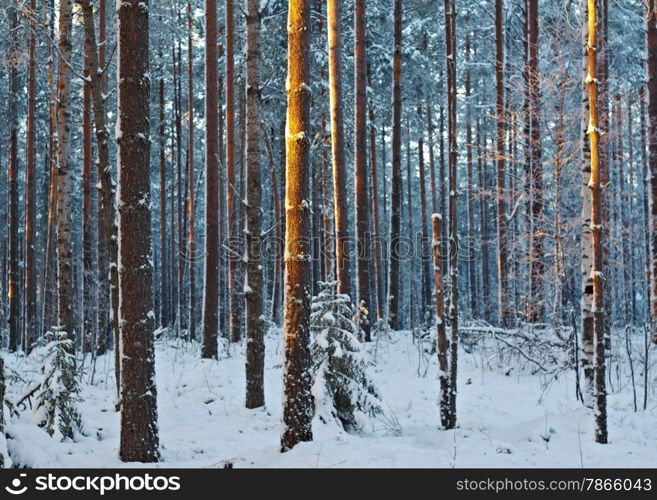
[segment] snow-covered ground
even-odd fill
[[[573,372],[564,373],[545,390],[546,377],[513,371],[506,375],[500,370],[482,369],[482,352],[461,352],[459,369],[458,430],[446,431],[439,428],[437,365],[435,355],[420,355],[408,332],[393,333],[390,339],[366,347],[377,357],[374,374],[384,402],[397,422],[375,422],[372,434],[351,436],[332,424],[314,423],[314,440],[285,453],[279,453],[282,399],[282,339],[275,329],[267,335],[266,364],[266,407],[248,411],[244,406],[244,356],[242,347],[232,347],[229,357],[225,352],[219,361],[200,360],[197,347],[173,341],[156,343],[156,363],[162,467],[222,467],[225,461],[234,462],[237,467],[657,467],[657,403],[653,397],[646,411],[633,412],[631,387],[625,382],[609,395],[609,445],[594,444],[592,412],[576,401]],[[31,422],[29,405],[19,418],[12,417],[7,426],[9,450],[14,462],[24,467],[125,467],[118,459],[119,415],[114,411],[115,397],[112,353],[97,360],[93,386],[89,383],[91,372],[84,374],[81,410],[86,434],[76,442],[57,442]],[[7,366],[29,378],[31,361],[5,353]],[[14,383],[7,396],[14,401],[22,396],[26,386]],[[391,432],[396,425],[402,432]],[[643,391],[638,387],[640,403]]]

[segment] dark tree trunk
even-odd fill
[[[150,87],[149,66],[149,16],[147,0],[130,0],[121,2],[118,12],[118,118],[118,166],[119,268],[121,355],[121,424],[120,457],[123,462],[155,462],[159,460],[159,447],[155,377],[153,334],[155,323],[153,308],[153,275],[151,229],[149,157],[150,153],[149,106]]]
[[[457,89],[456,76],[456,42],[455,23],[456,15],[455,0],[445,0],[445,28],[448,98],[448,136],[449,158],[449,253],[450,297],[449,311],[450,327],[450,418],[448,428],[455,428],[457,420],[456,415],[457,373],[458,334],[458,302],[459,298],[458,279],[458,217],[457,147],[456,96]]]
[[[657,0],[648,0],[647,27],[647,76],[648,80],[647,87],[647,104],[648,126],[647,134],[648,148],[648,159],[651,182],[651,232],[650,275],[651,283],[650,292],[652,323],[653,342],[657,344]]]
[[[37,336],[37,294],[36,279],[37,271],[35,247],[36,243],[36,169],[35,165],[36,159],[35,141],[36,137],[36,35],[31,31],[28,46],[29,59],[28,74],[28,103],[25,184],[25,273],[25,352],[29,353]],[[30,0],[30,8],[36,15],[36,0]]]
[[[11,30],[9,51],[8,100],[8,109],[7,113],[9,129],[8,134],[9,138],[8,149],[9,154],[7,172],[9,239],[7,298],[9,314],[9,351],[18,351],[21,342],[20,327],[20,316],[21,304],[20,299],[21,275],[19,249],[19,204],[17,143],[18,125],[18,78],[19,48],[17,39],[19,27],[15,5],[10,5],[8,11],[9,25]]]
[[[504,140],[505,132],[504,67],[504,40],[503,29],[504,25],[503,0],[496,0],[495,5],[496,60],[495,70],[496,74],[496,181],[497,245],[498,293],[498,323],[502,326],[509,326],[510,314],[508,300],[508,258],[506,226],[505,160]]]
[[[159,176],[160,184],[159,189],[160,215],[160,284],[160,325],[166,328],[169,324],[169,314],[170,308],[169,304],[168,265],[169,255],[167,249],[167,205],[166,200],[167,190],[166,167],[165,139],[166,129],[165,115],[164,80],[160,78],[159,85]]]
[[[205,0],[205,132],[206,136],[205,151],[206,188],[205,193],[205,267],[203,301],[203,342],[201,356],[209,359],[218,357],[219,303],[219,262],[220,254],[219,225],[221,224],[219,210],[219,171],[218,96],[217,37],[217,0]]]
[[[401,177],[401,53],[402,33],[402,0],[394,0],[394,35],[393,58],[393,83],[392,112],[393,119],[392,130],[392,163],[391,198],[390,240],[388,290],[388,320],[391,327],[396,330],[401,329],[400,306],[400,261],[399,250],[401,231],[402,182]]]
[[[246,211],[246,253],[248,260],[246,264],[245,296],[246,308],[246,408],[257,408],[265,405],[264,390],[264,357],[265,353],[264,338],[263,303],[263,278],[261,253],[262,187],[261,171],[260,116],[261,105],[260,60],[260,25],[261,21],[260,0],[248,0],[247,5],[246,100],[246,177],[245,182],[247,194]]]
[[[236,176],[235,171],[235,130],[236,126],[235,117],[234,84],[235,80],[234,71],[234,27],[233,0],[226,0],[225,9],[226,49],[225,60],[226,68],[225,72],[226,94],[225,98],[226,104],[226,163],[228,234],[230,251],[228,255],[228,280],[230,319],[230,328],[229,337],[231,342],[238,342],[242,337],[240,312],[241,308],[239,303],[241,296],[239,292],[240,284],[237,279],[239,262],[237,256],[233,253],[236,249],[235,243],[239,238],[237,214],[239,209],[235,205]]]
[[[363,332],[365,341],[371,341],[370,311],[373,306],[369,303],[370,299],[369,263],[371,259],[369,221],[370,212],[367,170],[367,98],[366,94],[367,84],[366,37],[366,0],[356,0],[354,6],[354,36],[355,40],[354,53],[355,86],[354,121],[355,171],[356,219],[358,246],[357,244],[358,267],[358,301],[357,308],[359,312],[360,326]]]
[[[193,58],[191,1],[187,3],[188,50],[188,129],[188,146],[187,165],[188,169],[187,182],[188,188],[187,221],[188,225],[187,248],[189,289],[188,296],[189,315],[188,320],[188,339],[196,339],[196,290],[195,275],[197,259],[199,253],[196,248],[195,233],[195,208],[194,141],[194,103],[193,80]]]

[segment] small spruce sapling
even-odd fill
[[[81,431],[81,418],[77,408],[82,399],[79,394],[79,388],[76,376],[74,345],[67,333],[56,327],[52,332],[47,332],[42,340],[37,343],[32,355],[41,360],[44,378],[36,394],[36,405],[33,411],[32,421],[41,427],[51,436],[59,438],[63,441],[67,439],[74,440]]]
[[[369,429],[369,419],[384,414],[379,394],[373,383],[368,371],[371,364],[358,339],[359,329],[354,320],[354,313],[348,296],[337,292],[338,281],[319,283],[321,291],[311,302],[311,330],[315,337],[311,350],[313,373],[313,393],[316,414],[322,422],[337,421],[347,432],[359,432]]]

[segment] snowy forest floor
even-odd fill
[[[283,454],[279,452],[282,402],[282,340],[280,330],[270,330],[266,340],[266,407],[248,411],[244,406],[245,371],[243,346],[232,346],[229,357],[225,351],[219,361],[201,360],[197,345],[173,341],[156,342],[156,363],[162,467],[222,467],[225,461],[235,462],[235,467],[583,467],[654,467],[657,463],[657,425],[657,405],[653,397],[646,411],[633,412],[632,389],[627,383],[609,395],[609,445],[594,444],[592,412],[575,399],[575,373],[566,371],[545,390],[545,376],[506,370],[481,369],[482,361],[491,362],[478,352],[460,351],[458,404],[458,430],[447,431],[439,429],[437,364],[435,355],[423,353],[413,344],[410,332],[393,332],[389,339],[367,345],[372,355],[377,348],[374,376],[385,404],[389,407],[402,432],[394,433],[380,423],[367,435],[349,435],[333,424],[314,423],[314,440]],[[122,467],[118,457],[119,414],[114,411],[115,391],[112,352],[97,359],[93,386],[89,383],[90,371],[84,375],[81,409],[85,434],[75,442],[57,442],[30,421],[30,405],[17,417],[12,417],[7,426],[9,452],[16,467]],[[6,354],[7,365],[27,379],[40,376],[28,358]],[[25,394],[26,384],[9,384],[8,398],[15,401]]]

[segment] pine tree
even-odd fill
[[[26,353],[30,352],[32,344],[37,337],[37,289],[36,280],[37,276],[36,261],[36,188],[37,184],[36,169],[36,84],[37,77],[36,70],[36,36],[34,31],[31,31],[28,45],[29,62],[28,69],[28,103],[25,181],[25,286],[25,349]],[[31,15],[36,15],[36,0],[30,0]]]
[[[260,62],[260,0],[249,0],[247,6],[247,66],[246,89],[247,100],[246,121],[246,183],[247,187],[246,226],[246,253],[247,257],[245,286],[246,304],[246,333],[247,337],[246,368],[246,408],[256,408],[264,405],[264,362],[265,348],[264,344],[263,297],[263,279],[261,251],[262,239],[261,230],[262,211],[261,204],[262,196],[260,126],[261,101]]]
[[[73,242],[72,211],[71,191],[72,187],[71,158],[71,84],[72,72],[70,65],[72,50],[72,0],[61,0],[59,7],[59,31],[58,50],[60,55],[58,63],[57,126],[58,143],[57,156],[56,195],[56,233],[57,269],[58,325],[74,339],[76,334],[75,319],[73,308],[74,295],[73,258],[72,250]]]
[[[97,158],[96,163],[100,188],[99,199],[100,207],[99,211],[100,221],[99,243],[105,251],[98,253],[109,260],[109,273],[106,272],[105,265],[99,265],[99,283],[107,283],[109,274],[110,310],[103,308],[103,314],[99,309],[99,333],[106,330],[107,321],[109,321],[114,338],[115,373],[118,392],[120,385],[120,354],[118,316],[119,298],[118,289],[118,228],[116,220],[115,187],[110,166],[109,140],[110,136],[107,121],[103,84],[107,72],[103,62],[103,46],[97,47],[93,13],[92,0],[76,0],[82,11],[85,37],[85,55],[89,64],[89,75],[91,82],[85,82],[90,85],[96,142]],[[100,10],[99,14],[101,27],[105,24]],[[104,42],[104,33],[98,40]],[[109,319],[103,316],[109,312]]]
[[[311,256],[311,218],[309,202],[310,172],[310,134],[311,130],[310,113],[310,20],[311,6],[309,0],[288,0],[288,39],[286,161],[285,204],[286,213],[285,250],[285,296],[283,329],[285,342],[284,391],[285,397],[283,407],[284,432],[281,438],[281,451],[288,451],[301,441],[312,441],[312,402],[309,342],[310,296],[312,287]]]
[[[380,396],[368,372],[371,364],[359,341],[359,328],[353,320],[354,314],[348,295],[338,293],[338,282],[319,282],[320,292],[313,300],[311,305],[310,328],[315,338],[311,348],[311,358],[313,369],[313,391],[316,415],[325,423],[333,419],[341,424],[346,431],[352,432],[364,430],[367,419],[376,417],[384,413]]]
[[[649,154],[648,158],[651,182],[651,195],[650,214],[651,218],[650,273],[651,284],[650,288],[651,314],[653,337],[653,342],[657,344],[657,207],[657,72],[657,0],[648,0],[647,7],[646,27],[647,39],[647,104],[648,126],[647,137]]]
[[[449,313],[450,327],[450,417],[448,428],[456,428],[457,368],[458,340],[458,305],[459,295],[458,272],[458,218],[457,146],[456,77],[456,38],[455,27],[456,11],[455,0],[445,0],[445,23],[446,57],[448,88],[447,92],[448,112],[449,180],[449,259],[450,293]]]
[[[401,171],[401,54],[402,32],[402,0],[394,0],[394,34],[393,61],[392,138],[392,167],[391,190],[390,246],[388,292],[388,320],[391,328],[397,330],[401,328],[400,307],[401,292],[400,285],[400,272],[399,241],[401,234],[401,203],[402,194]]]
[[[336,276],[340,283],[340,292],[351,296],[351,266],[348,246],[350,241],[349,218],[349,213],[347,200],[346,175],[344,159],[344,134],[342,104],[342,88],[341,65],[342,49],[340,23],[341,19],[340,0],[328,0],[327,5],[329,66],[329,88],[333,185],[333,205],[335,221],[335,246]]]
[[[359,243],[358,247],[358,269],[357,274],[359,310],[366,310],[371,308],[370,301],[370,281],[369,265],[371,257],[370,246],[369,220],[370,210],[367,171],[367,101],[366,97],[367,77],[366,44],[366,0],[356,0],[354,7],[354,62],[355,80],[354,125],[355,193],[357,238]],[[371,339],[370,328],[370,322],[367,316],[360,315],[360,325],[363,330],[366,342]]]
[[[194,101],[193,78],[193,46],[192,39],[193,33],[191,1],[188,0],[187,7],[188,51],[188,118],[189,122],[188,133],[187,167],[188,171],[187,179],[188,191],[187,222],[188,226],[187,249],[189,288],[188,334],[190,339],[196,339],[196,299],[195,295],[196,289],[195,279],[196,261],[195,218],[195,187],[194,128]]]
[[[226,90],[225,100],[226,112],[226,188],[229,248],[235,251],[234,242],[239,238],[238,209],[235,202],[235,194],[237,189],[235,166],[235,132],[236,128],[234,90],[235,83],[234,64],[234,0],[226,0],[225,9],[225,34],[226,42],[225,65],[225,80]],[[229,336],[231,342],[237,342],[242,338],[240,292],[241,285],[238,280],[239,270],[239,261],[232,252],[228,256],[228,286],[230,315],[229,324],[230,331]]]
[[[602,231],[601,202],[601,183],[599,163],[599,144],[600,130],[598,126],[598,83],[596,48],[596,40],[597,22],[595,0],[588,0],[588,37],[586,49],[588,56],[588,70],[585,82],[589,91],[589,125],[587,131],[590,143],[591,165],[591,173],[588,186],[591,191],[591,224],[593,259],[591,272],[593,279],[593,298],[592,302],[594,347],[595,413],[595,436],[596,442],[607,443],[608,436],[607,429],[607,414],[605,370],[605,355],[603,295],[602,245],[601,240]]]
[[[20,347],[20,313],[21,309],[20,300],[20,289],[21,275],[19,249],[19,224],[18,153],[18,94],[19,90],[18,71],[20,60],[18,37],[19,26],[15,4],[10,4],[8,11],[9,24],[11,29],[9,55],[8,59],[9,67],[9,87],[8,116],[9,134],[7,175],[9,239],[7,298],[9,309],[9,351],[17,351]]]
[[[508,287],[508,257],[506,227],[505,168],[505,152],[504,148],[505,128],[504,122],[505,118],[504,93],[504,36],[503,31],[504,23],[503,0],[495,0],[496,60],[495,64],[496,84],[496,140],[495,144],[496,176],[497,240],[498,297],[498,325],[507,326],[509,322]]]
[[[219,260],[220,254],[219,245],[220,241],[219,236],[220,223],[219,218],[219,169],[218,99],[217,44],[217,0],[205,0],[206,45],[205,50],[205,114],[206,118],[205,131],[206,136],[205,147],[206,188],[205,193],[206,214],[205,227],[205,267],[203,297],[203,346],[201,356],[205,358],[217,358],[218,354],[217,342],[219,326]]]
[[[122,2],[118,11],[118,116],[117,131],[119,175],[117,203],[119,216],[119,266],[121,365],[121,429],[120,458],[124,461],[156,462],[159,458],[159,447],[155,377],[153,335],[155,320],[153,308],[153,274],[151,228],[149,157],[150,153],[149,110],[150,85],[149,66],[149,13],[147,0],[131,0]]]

